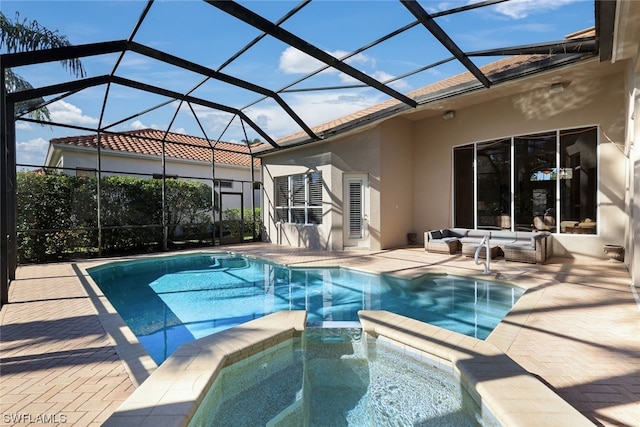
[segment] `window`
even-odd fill
[[[511,143],[510,139],[505,139],[477,144],[476,148],[477,176],[477,198],[479,202],[477,208],[478,228],[487,228],[499,227],[501,215],[511,216],[511,205],[510,201],[511,187],[511,158],[510,151]]]
[[[516,187],[514,193],[515,222],[521,227],[534,224],[540,218],[533,220],[537,217],[543,217],[543,225],[536,228],[544,228],[550,231],[555,231],[555,221],[553,217],[556,199],[556,180],[551,180],[552,174],[555,179],[557,132],[551,132],[514,138]]]
[[[453,154],[454,178],[454,225],[458,227],[485,229],[507,228],[513,230],[546,230],[550,232],[596,234],[597,178],[597,127],[589,127],[527,135],[473,144],[454,148]]]
[[[218,186],[221,188],[233,188],[233,182],[228,180],[215,180],[214,184],[220,185]]]
[[[323,184],[321,172],[313,172],[313,173],[276,177],[274,181],[275,187],[275,202],[276,208],[275,213],[276,221],[289,223],[304,224],[322,224],[322,186]]]

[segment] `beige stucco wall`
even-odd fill
[[[624,121],[621,112],[625,109],[624,82],[622,75],[610,75],[602,77],[592,77],[573,80],[562,93],[551,94],[546,87],[498,99],[456,111],[454,119],[446,121],[439,116],[414,123],[414,183],[421,183],[420,192],[414,199],[414,226],[419,232],[452,225],[451,169],[452,157],[452,147],[490,139],[561,129],[595,125],[600,126],[599,147],[598,235],[554,235],[554,254],[562,256],[572,254],[603,257],[603,244],[624,244],[625,225],[627,220],[625,209],[625,192]]]
[[[381,248],[380,233],[380,128],[374,128],[359,133],[355,135],[334,140],[330,143],[318,143],[280,153],[271,154],[263,158],[264,189],[263,194],[264,205],[263,216],[265,231],[265,240],[275,243],[299,247],[308,247],[316,249],[343,250],[343,179],[346,173],[367,173],[370,188],[368,195],[370,210],[368,225],[369,231],[369,244],[367,249],[376,250]],[[319,225],[276,224],[274,217],[274,192],[273,179],[278,176],[306,173],[312,171],[321,171],[324,183],[323,196],[323,223]]]
[[[382,248],[398,247],[407,244],[407,233],[419,231],[414,228],[414,199],[421,196],[414,192],[414,188],[421,188],[413,184],[413,123],[403,118],[396,118],[381,125],[381,152],[380,209],[380,218],[381,232],[380,243]]]
[[[335,197],[330,190],[332,186],[331,153],[316,145],[307,147],[303,150],[294,150],[270,156],[268,162],[263,159],[263,192],[262,196],[263,204],[262,215],[264,231],[262,239],[274,243],[297,247],[307,247],[315,249],[331,249],[333,237],[332,232],[332,224],[335,220],[337,207]],[[319,225],[276,224],[275,218],[274,181],[275,177],[312,172],[313,171],[320,171],[324,182],[323,195],[323,223]]]
[[[332,230],[336,236],[332,243],[331,249],[336,250],[345,249],[344,245],[343,222],[343,187],[345,174],[367,174],[369,187],[368,196],[368,202],[365,208],[368,218],[368,250],[378,250],[382,248],[381,237],[381,159],[380,144],[381,132],[379,127],[375,127],[351,136],[337,139],[329,144],[329,149],[332,153],[333,180],[331,189],[334,193],[333,204],[336,213],[332,218],[334,222]]]
[[[342,248],[342,181],[346,172],[368,172],[370,188],[370,250],[383,249],[407,244],[407,232],[416,232],[420,240],[426,230],[452,226],[452,147],[497,138],[562,129],[596,125],[600,127],[598,154],[599,187],[598,192],[598,235],[555,234],[553,240],[553,254],[561,256],[583,255],[604,258],[603,244],[625,244],[625,230],[629,235],[629,218],[627,160],[624,154],[626,120],[624,113],[628,98],[624,72],[605,63],[596,65],[602,73],[598,76],[588,73],[575,73],[563,92],[551,94],[547,85],[537,88],[525,79],[512,84],[511,96],[472,103],[468,107],[456,109],[454,119],[444,121],[440,115],[412,121],[410,116],[395,117],[373,127],[336,139],[265,156],[265,201],[273,198],[273,187],[269,177],[303,172],[317,168],[322,169],[325,183],[325,221],[313,231],[313,247],[337,250]],[[308,246],[310,231],[291,225],[284,225],[282,234],[269,218],[273,213],[273,205],[264,208],[268,236],[271,241],[296,246]]]
[[[640,140],[640,60],[637,56],[630,61],[627,71],[626,89],[627,93],[627,107],[626,111],[627,125],[626,143],[628,154],[627,168],[629,172],[628,187],[628,207],[629,217],[627,233],[627,249],[625,261],[631,274],[633,282],[637,287],[640,283],[640,238],[636,238],[640,233],[640,150],[637,144]]]

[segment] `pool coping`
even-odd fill
[[[147,380],[136,389],[133,393],[106,421],[103,425],[109,427],[151,425],[156,427],[168,425],[177,426],[187,426],[221,370],[225,367],[292,338],[301,336],[306,324],[306,311],[278,311],[277,312],[180,346],[166,361],[159,366]]]
[[[444,342],[445,346],[456,347],[461,339],[478,343],[486,343],[496,350],[501,352],[504,358],[508,359],[526,376],[532,378],[547,390],[547,396],[542,401],[546,408],[547,400],[552,397],[549,407],[554,408],[554,402],[559,401],[565,405],[567,413],[579,414],[577,425],[595,425],[584,416],[506,355],[507,351],[542,294],[535,289],[544,285],[542,280],[536,279],[528,272],[511,275],[501,273],[489,276],[478,273],[472,274],[467,270],[448,266],[445,270],[431,269],[427,272],[419,268],[408,274],[386,274],[395,277],[411,280],[428,275],[450,275],[509,283],[524,290],[523,294],[509,312],[484,341],[388,312],[380,311],[378,312],[415,322],[414,326],[418,332],[424,328],[436,328],[431,331],[439,336],[454,334],[459,337],[452,342]],[[98,316],[106,331],[115,331],[125,337],[116,340],[116,350],[132,380],[137,388],[135,394],[140,390],[162,390],[163,382],[149,381],[153,374],[163,366],[174,356],[182,357],[178,352],[181,347],[159,367],[151,357],[90,276],[87,270],[114,262],[125,262],[131,260],[150,259],[177,255],[157,254],[130,257],[126,261],[121,258],[116,260],[108,259],[76,265],[76,271],[98,312]],[[152,421],[154,425],[187,425],[197,408],[197,404],[204,398],[205,392],[200,395],[192,397],[197,400],[181,403],[177,412],[173,409],[169,411],[158,409],[151,419],[145,420],[151,416],[151,410],[157,403],[142,399],[148,411],[140,411],[142,407],[127,409],[127,405],[132,396],[110,417],[120,420],[109,425],[122,425],[123,417],[127,417],[126,425],[139,425]],[[499,416],[495,416],[503,425],[531,425],[531,420],[526,424],[526,418],[534,415],[539,416],[540,412],[531,413],[527,411],[525,402],[532,403],[536,398],[527,398],[518,404],[525,406],[522,413],[514,413],[524,419],[517,422],[510,415],[504,423]],[[493,399],[486,399],[480,394],[479,406],[493,415],[494,410],[490,405],[496,406],[498,414],[511,414],[512,409],[506,408],[490,403]],[[321,263],[317,265],[307,265],[303,268],[344,268],[374,274],[380,273],[366,268],[345,267],[334,264]],[[226,253],[244,255],[241,251],[200,250],[181,252],[180,256],[215,253]],[[461,378],[465,378],[463,385],[468,388],[472,395],[480,392],[468,378],[474,378],[472,371],[469,375],[460,370]],[[188,394],[181,385],[174,385],[181,391],[180,398]],[[270,347],[263,342],[251,344],[263,348]],[[215,379],[221,366],[212,373],[211,382]],[[419,347],[413,349],[426,354],[430,352]],[[243,353],[238,361],[255,353]],[[409,343],[398,341],[401,346],[412,347]],[[252,324],[265,318],[260,318],[240,326]],[[509,387],[513,385],[507,382],[497,388]],[[437,359],[442,357],[436,352],[430,356]],[[250,255],[249,257],[264,260],[261,256]],[[175,406],[176,402],[168,403],[169,408]],[[210,337],[215,337],[227,331],[223,331]],[[457,360],[449,360],[448,363],[455,364]],[[166,395],[171,396],[170,390],[166,389]],[[363,314],[376,312],[363,310]],[[487,385],[479,384],[480,390]],[[149,382],[153,386],[144,386]],[[183,345],[188,346],[198,341]],[[228,330],[231,334],[235,328]],[[510,404],[516,403],[512,398]],[[291,268],[302,268],[290,266],[284,265]],[[210,364],[207,369],[213,369]],[[195,384],[189,383],[190,388]],[[392,337],[385,337],[395,341]],[[505,395],[504,391],[498,395]],[[364,331],[361,317],[360,321]]]
[[[444,370],[453,372],[478,405],[484,420],[496,420],[500,425],[524,427],[546,425],[594,426],[587,418],[491,343],[386,311],[362,310],[358,312],[363,331],[372,337],[393,345],[415,358],[417,354],[426,361]],[[119,426],[164,425],[187,426],[215,380],[223,368],[302,334],[306,326],[306,310],[277,312],[218,333],[182,345],[105,421],[104,426]]]
[[[264,257],[246,254],[241,251],[212,249],[204,250],[200,248],[177,253],[144,254],[123,258],[105,258],[98,260],[72,264],[75,272],[98,314],[98,319],[113,342],[116,351],[134,385],[138,387],[159,367],[90,275],[88,270],[105,266],[111,263],[124,263],[140,260],[152,260],[158,258],[180,256],[191,256],[201,254],[216,254],[221,253],[246,256],[268,262]],[[529,291],[540,285],[541,281],[526,273],[512,276],[500,273],[494,276],[490,276],[453,267],[448,267],[443,269],[428,269],[418,268],[407,274],[406,270],[402,274],[384,273],[386,275],[402,279],[412,280],[426,276],[454,275],[483,280],[504,282],[523,289],[524,292],[512,308],[486,339],[506,353],[541,294]],[[296,266],[283,263],[287,268],[344,268],[370,274],[383,274],[367,268],[341,266],[340,264],[321,262],[315,265]]]
[[[452,369],[460,377],[462,385],[477,402],[484,417],[497,420],[502,426],[520,426],[524,427],[546,425],[594,426],[592,422],[538,379],[529,373],[497,347],[491,343],[386,311],[363,310],[358,312],[363,331],[377,338],[382,338],[403,349],[412,355],[416,353],[445,368]]]

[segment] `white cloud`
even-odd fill
[[[338,92],[327,92],[312,94],[308,93],[295,95],[286,101],[308,126],[313,127],[364,109],[381,101],[376,95],[370,97],[364,91],[340,91]],[[278,107],[270,106],[260,107],[258,104],[245,112],[269,134],[276,139],[298,132],[300,128],[295,122]]]
[[[30,123],[19,121],[17,121],[15,125],[16,126],[16,130],[33,130],[33,128]]]
[[[410,85],[403,79],[400,79],[387,84],[391,87],[401,92],[405,92],[411,89]],[[377,71],[373,73],[372,77],[381,82],[385,82],[394,78],[395,76],[385,72],[381,71]]]
[[[557,9],[567,4],[577,1],[578,0],[514,0],[496,5],[496,11],[514,19],[522,19],[533,13]]]
[[[166,130],[168,125],[160,125],[154,124],[148,125],[139,120],[135,120],[128,126],[132,130],[152,129],[161,130]],[[187,134],[187,130],[183,127],[179,127],[171,130],[171,132],[182,134]]]
[[[346,63],[353,66],[357,65],[359,66],[368,65],[366,66],[376,67],[376,62],[374,58],[370,56],[366,55],[362,53],[359,53],[345,60]],[[341,58],[347,55],[349,53],[345,51],[336,51],[331,54],[337,58]]]
[[[279,69],[288,74],[309,74],[327,65],[293,47],[288,47],[280,55]],[[376,63],[374,58],[360,52],[344,61],[351,66],[363,67],[364,66],[375,67]],[[339,50],[331,52],[326,52],[334,57],[339,59],[349,54],[349,52]],[[333,69],[328,69],[327,72],[337,72]]]
[[[241,125],[239,119],[236,117],[229,126],[229,122],[233,116],[228,113],[221,111],[209,109],[204,110],[196,108],[196,113],[199,119],[203,124],[208,137],[214,139],[218,139],[223,131],[226,131],[222,136],[221,140],[228,142],[237,141],[244,139]]]
[[[77,125],[93,125],[98,123],[98,119],[83,114],[82,110],[76,106],[61,100],[53,103],[48,107],[53,122]]]
[[[162,127],[161,125],[153,124],[149,125],[145,124],[139,120],[136,120],[130,124],[129,128],[133,130],[152,129],[159,129],[166,130],[166,126]]]
[[[39,137],[27,141],[17,142],[16,147],[16,160],[18,164],[41,165],[44,163],[49,143],[44,138]]]
[[[326,92],[290,94],[285,101],[310,128],[356,112],[381,102],[383,96],[376,92],[371,96],[372,91],[364,90],[346,90]],[[278,106],[273,103],[259,103],[244,111],[248,117],[274,139],[285,137],[301,130],[298,124]],[[227,142],[238,142],[246,138],[238,117],[229,125],[230,115],[224,112],[209,110],[197,113],[199,118],[205,126],[209,137],[215,139],[219,138],[222,131],[227,129],[220,139]],[[249,139],[256,137],[262,139],[254,130],[245,125]]]
[[[151,127],[144,124],[139,120],[136,120],[129,125],[130,129],[135,130],[139,130],[149,128]]]
[[[446,2],[439,2],[437,3],[433,2],[429,2],[424,6],[426,11],[430,13],[434,13],[458,7],[461,5],[458,3],[452,2],[448,2],[444,1]],[[471,1],[468,3],[472,3]]]
[[[324,66],[325,64],[293,47],[288,47],[280,54],[279,69],[288,74],[308,74]]]
[[[325,64],[293,47],[289,47],[282,52],[280,59],[280,69],[286,73],[291,74],[308,74],[314,72]],[[362,53],[358,53],[344,61],[350,65],[369,75],[377,80],[382,82],[395,77],[385,71],[375,70],[376,63],[375,58]],[[358,80],[346,74],[333,69],[327,69],[324,73],[336,73],[341,83],[350,85],[359,84]],[[410,87],[403,79],[390,84],[390,86],[399,91],[410,91]],[[342,58],[349,53],[345,51],[338,50],[328,53],[337,58]],[[367,68],[372,71],[366,70]]]

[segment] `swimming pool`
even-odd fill
[[[486,338],[523,293],[522,289],[505,283],[444,275],[428,275],[412,280],[360,272],[343,268],[290,268],[262,260],[243,257],[225,252],[173,256],[111,263],[87,270],[93,279],[154,360],[160,365],[179,345],[277,311],[288,310],[307,310],[310,325],[337,324],[358,322],[358,310],[386,310],[481,339]]]

